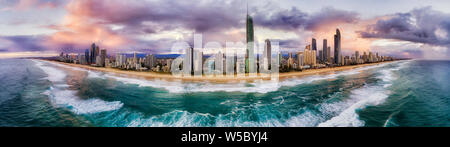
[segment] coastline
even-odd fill
[[[145,71],[140,71],[122,70],[114,68],[97,67],[86,65],[67,63],[50,60],[43,60],[48,61],[56,64],[60,64],[73,67],[76,67],[88,70],[103,72],[107,73],[111,73],[117,76],[122,76],[138,78],[153,79],[161,79],[169,81],[175,81],[198,82],[202,82],[225,83],[229,83],[246,81],[248,82],[256,80],[270,80],[270,75],[269,77],[261,76],[256,76],[252,77],[248,76],[234,76],[236,77],[221,76],[217,77],[213,76],[191,76],[187,77],[179,76],[174,76],[168,73],[168,74]],[[348,70],[370,66],[374,66],[382,64],[390,63],[396,61],[386,61],[382,62],[365,64],[354,65],[335,67],[329,68],[331,67],[316,69],[309,69],[302,71],[295,71],[291,72],[279,73],[279,80],[295,77],[299,77],[315,75],[322,75],[331,74],[335,72]]]

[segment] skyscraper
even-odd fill
[[[89,49],[86,49],[85,52],[85,60],[86,60],[85,64],[89,64],[90,62]]]
[[[298,51],[297,56],[298,69],[302,69],[302,68],[304,65],[304,57],[303,52],[299,52]]]
[[[272,57],[271,48],[271,43],[269,39],[266,39],[265,42],[265,46],[263,54],[263,59],[262,59],[264,66],[267,66],[267,69],[270,69],[271,65],[270,67],[271,63],[271,55]]]
[[[253,19],[248,13],[248,9],[247,7],[247,11],[246,28],[246,33],[247,47],[245,59],[246,69],[246,73],[254,73],[255,69],[254,64],[255,66],[254,55],[254,34],[253,23]],[[248,3],[247,6],[248,8]]]
[[[342,65],[341,60],[341,37],[339,29],[336,29],[336,34],[334,36],[334,56],[335,64]]]
[[[202,60],[203,62],[203,52],[199,49],[194,49],[193,58],[193,71],[195,76],[201,76],[202,74],[203,64]]]
[[[327,52],[327,39],[324,39],[323,42],[323,55],[322,59],[323,61],[321,62],[325,63],[329,61],[327,61],[328,59],[329,54]]]
[[[331,48],[332,47],[328,46],[326,51],[327,53],[327,54],[326,58],[327,62],[331,63]]]
[[[315,52],[317,55],[317,43],[315,38],[312,38],[312,42],[311,47],[312,52]],[[319,57],[315,57],[316,59]]]
[[[324,58],[323,54],[324,56],[323,52],[324,54],[323,50],[319,50],[319,56],[318,54],[319,58],[319,62],[323,63],[324,62]]]
[[[90,53],[91,51],[90,56],[89,64],[90,62],[90,64],[95,63],[95,58],[96,58],[95,54],[96,50],[95,52],[96,48],[96,46],[94,42],[91,46]]]
[[[186,50],[184,59],[183,64],[183,73],[186,75],[191,75],[194,69],[193,68],[193,57],[194,51],[192,47],[188,47]]]
[[[312,47],[311,45],[312,49],[312,50],[317,51],[317,47],[316,40],[315,38],[312,38]]]
[[[155,65],[156,67],[156,57],[152,54],[148,55],[146,55],[145,60],[145,66],[150,69],[154,67]]]
[[[100,49],[98,45],[95,47],[95,54],[94,58],[95,58],[100,55]]]
[[[107,54],[106,49],[102,49],[101,52],[101,56],[100,54],[101,60],[101,65],[100,66],[104,67],[105,65],[105,61]]]
[[[359,59],[360,59],[359,51],[355,51],[355,58],[356,64],[359,64],[360,63]]]
[[[224,70],[223,59],[223,53],[222,53],[219,51],[216,55],[215,57],[214,66],[216,72],[215,73],[220,76],[223,75]]]

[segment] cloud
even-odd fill
[[[264,27],[267,27],[275,29],[288,30],[297,30],[301,28],[312,31],[316,31],[323,27],[332,26],[336,26],[336,24],[345,23],[353,23],[358,21],[359,17],[358,13],[349,11],[342,10],[338,10],[334,8],[330,7],[326,7],[322,9],[317,13],[308,14],[299,10],[295,7],[290,8],[292,9],[276,11],[269,15],[263,12],[257,13],[255,17],[255,23]]]
[[[398,13],[390,16],[386,19],[382,19],[378,21],[374,24],[370,25],[363,31],[357,32],[364,38],[380,38],[393,39],[433,45],[444,46],[450,46],[450,15],[436,11],[432,10],[431,7],[425,7],[423,8],[415,9],[410,12],[406,13]]]
[[[5,11],[6,10],[15,10],[15,11],[19,10],[19,11],[23,10],[27,10],[33,8],[55,8],[63,4],[64,4],[65,1],[63,0],[0,0],[0,5],[2,5],[1,10]]]
[[[23,35],[25,36],[0,36],[0,42],[3,44],[9,45],[7,46],[9,47],[1,49],[4,51],[43,51],[47,48],[39,43],[45,40],[43,36],[29,36]]]

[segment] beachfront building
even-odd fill
[[[219,76],[223,75],[224,71],[224,54],[220,51],[215,55],[214,66],[214,71],[215,69],[214,73]]]
[[[331,63],[331,48],[332,47],[328,46],[326,51],[327,53],[326,59],[327,61],[325,62]]]
[[[246,33],[247,47],[245,57],[245,72],[248,73],[254,73],[256,72],[254,52],[254,32],[253,23],[253,19],[247,12],[246,27]]]
[[[184,75],[191,75],[193,71],[193,59],[194,49],[192,47],[188,47],[185,51],[185,56],[183,62],[183,71]]]
[[[311,51],[311,46],[309,45],[307,45],[304,50],[303,55],[304,53],[304,58],[303,65],[309,65],[311,67],[315,67],[316,65],[316,52],[312,50]]]
[[[328,48],[327,43],[327,39],[323,39],[323,44],[322,53],[323,51],[322,56],[322,62],[325,63],[329,61],[327,61],[328,59],[329,53],[327,51],[327,46]]]
[[[336,34],[334,36],[334,61],[335,59],[334,63],[337,65],[341,65],[342,64],[342,60],[341,56],[342,58],[341,49],[341,37],[339,29],[336,29]]]
[[[269,39],[266,39],[265,42],[264,50],[262,56],[262,60],[261,58],[259,62],[260,66],[260,71],[266,71],[272,69],[270,68],[271,66],[272,53],[271,49],[272,51],[271,43]],[[261,70],[262,69],[264,70]]]
[[[157,63],[155,55],[151,54],[148,55],[146,55],[145,58],[144,66],[150,69],[156,66],[156,61]]]
[[[107,53],[106,49],[102,49],[101,51],[100,58],[100,65],[99,66],[105,67],[105,60],[107,57]]]
[[[303,52],[297,52],[297,61],[298,69],[303,69],[304,63],[304,56]]]

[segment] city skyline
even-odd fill
[[[14,1],[2,0],[1,16],[5,21],[0,26],[3,30],[0,34],[0,57],[30,54],[57,54],[62,51],[84,53],[87,45],[94,42],[109,50],[108,53],[123,52],[171,53],[169,49],[174,41],[183,41],[192,42],[192,33],[202,33],[207,39],[203,42],[214,41],[238,41],[245,42],[246,27],[245,16],[245,1],[199,1],[202,3],[188,2],[176,3],[178,10],[171,12],[162,9],[168,7],[172,1],[132,1],[128,2],[112,1],[108,3],[101,1],[24,1]],[[342,35],[342,55],[352,55],[355,51],[364,52],[378,52],[385,55],[410,58],[445,59],[449,57],[449,25],[445,18],[450,18],[449,12],[439,7],[440,1],[433,1],[421,7],[416,6],[422,2],[414,1],[400,8],[398,12],[391,12],[392,8],[384,8],[388,11],[384,14],[375,14],[361,10],[367,2],[354,2],[353,4],[361,7],[352,9],[332,1],[321,1],[323,5],[311,1],[312,8],[308,8],[297,2],[291,4],[284,1],[278,3],[271,1],[249,1],[249,10],[254,22],[254,41],[263,43],[267,39],[279,40],[281,49],[302,49],[313,38],[317,39],[317,44],[313,45],[313,49],[321,50],[321,40],[326,39],[333,51],[335,49],[332,36],[336,28],[340,28]],[[37,14],[44,21],[38,21],[32,24],[29,19],[34,11],[43,11]],[[18,15],[20,19],[8,18],[7,13]],[[186,8],[192,8],[192,15],[181,15],[187,12]],[[119,5],[130,9],[128,10],[121,9]],[[146,10],[153,7],[157,10]]]

